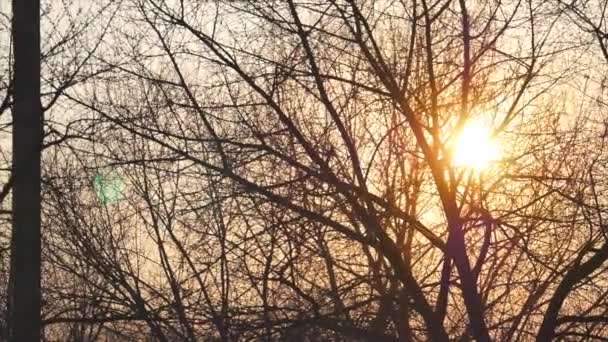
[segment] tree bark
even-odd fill
[[[40,167],[43,126],[43,114],[40,99],[40,5],[39,0],[13,0],[13,17],[12,22],[14,55],[13,160],[12,174],[13,178],[12,228],[9,297],[9,324],[8,329],[9,341],[19,342],[40,341],[41,333],[41,293],[40,289],[41,257],[41,199],[40,188],[41,172]]]

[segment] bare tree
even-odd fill
[[[2,115],[10,109],[13,119],[2,122],[2,132],[12,134],[12,157],[5,161],[13,165],[2,171],[10,171],[0,193],[0,202],[4,202],[8,195],[12,195],[12,208],[2,211],[1,215],[10,215],[12,224],[9,285],[3,284],[3,290],[8,289],[8,312],[6,316],[4,305],[2,311],[4,317],[8,317],[7,327],[2,329],[2,335],[12,341],[36,341],[41,339],[41,228],[40,221],[41,195],[41,156],[43,150],[74,138],[65,117],[54,121],[55,114],[50,110],[60,98],[65,90],[102,71],[92,67],[84,70],[105,32],[104,27],[92,42],[79,41],[96,19],[87,16],[78,22],[72,18],[66,1],[60,16],[55,5],[46,3],[41,7],[38,1],[15,1],[12,5],[12,15],[3,11],[2,18],[13,21],[10,33],[3,31],[3,38],[9,44],[5,58],[8,70],[2,81],[3,100],[0,109]],[[61,59],[65,64],[60,68],[56,63]],[[101,6],[100,14],[108,7]],[[45,40],[41,43],[41,30]],[[41,17],[45,19],[41,28]]]
[[[602,289],[605,254],[604,143],[595,92],[586,80],[585,49],[559,35],[576,29],[563,13],[544,1],[484,2],[372,1],[290,2],[256,1],[218,3],[129,0],[94,58],[107,71],[68,90],[60,102],[85,114],[71,128],[87,139],[76,144],[57,144],[48,155],[44,221],[48,227],[49,290],[53,295],[45,324],[58,336],[111,336],[116,339],[195,340],[493,340],[510,341],[602,337],[607,292]],[[492,137],[503,144],[500,157],[480,169],[458,164],[454,145],[466,127],[483,120]],[[110,168],[126,183],[122,198],[113,203],[94,198],[90,188],[91,177]]]
[[[40,285],[41,259],[41,198],[40,191],[41,175],[40,166],[43,131],[43,119],[40,98],[40,5],[38,0],[30,1],[13,1],[13,28],[15,61],[14,65],[13,156],[13,225],[11,243],[11,272],[9,288],[9,341],[39,341],[41,334],[41,317],[40,313],[41,301]]]

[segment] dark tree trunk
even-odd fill
[[[40,223],[41,219],[40,170],[43,113],[40,101],[40,7],[39,0],[13,0],[14,79],[13,136],[13,216],[9,294],[9,341],[20,342],[40,341],[41,331],[41,317],[40,310],[41,302],[40,283],[41,261],[41,236]]]

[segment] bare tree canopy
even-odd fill
[[[6,139],[0,151],[2,265],[0,272],[5,336],[14,324],[33,327],[40,336],[14,340],[92,341],[608,341],[608,98],[608,1],[475,0],[213,1],[128,0],[91,2],[62,0],[44,2],[29,15],[39,14],[40,42],[19,38],[20,0],[0,15],[0,35],[6,48],[0,60],[6,76],[0,78],[0,139]],[[41,278],[41,301],[31,311],[41,315],[40,328],[13,315],[11,279],[27,266],[20,253],[41,253],[42,264],[30,269]],[[19,171],[21,163],[34,163],[22,151],[38,143],[40,175]],[[38,246],[18,247],[19,234],[35,227],[34,219],[42,226]],[[19,117],[43,117],[39,129],[20,125]],[[38,199],[24,200],[24,186],[41,193]],[[25,44],[41,48],[27,61]],[[29,96],[20,108],[19,92]],[[36,64],[24,74],[22,63]],[[37,290],[19,286],[24,295]]]

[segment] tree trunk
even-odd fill
[[[14,79],[13,136],[13,187],[11,255],[9,294],[9,341],[20,342],[40,341],[41,331],[41,294],[40,290],[41,256],[41,226],[40,160],[43,129],[42,125],[43,115],[40,100],[40,7],[39,0],[13,0]]]

